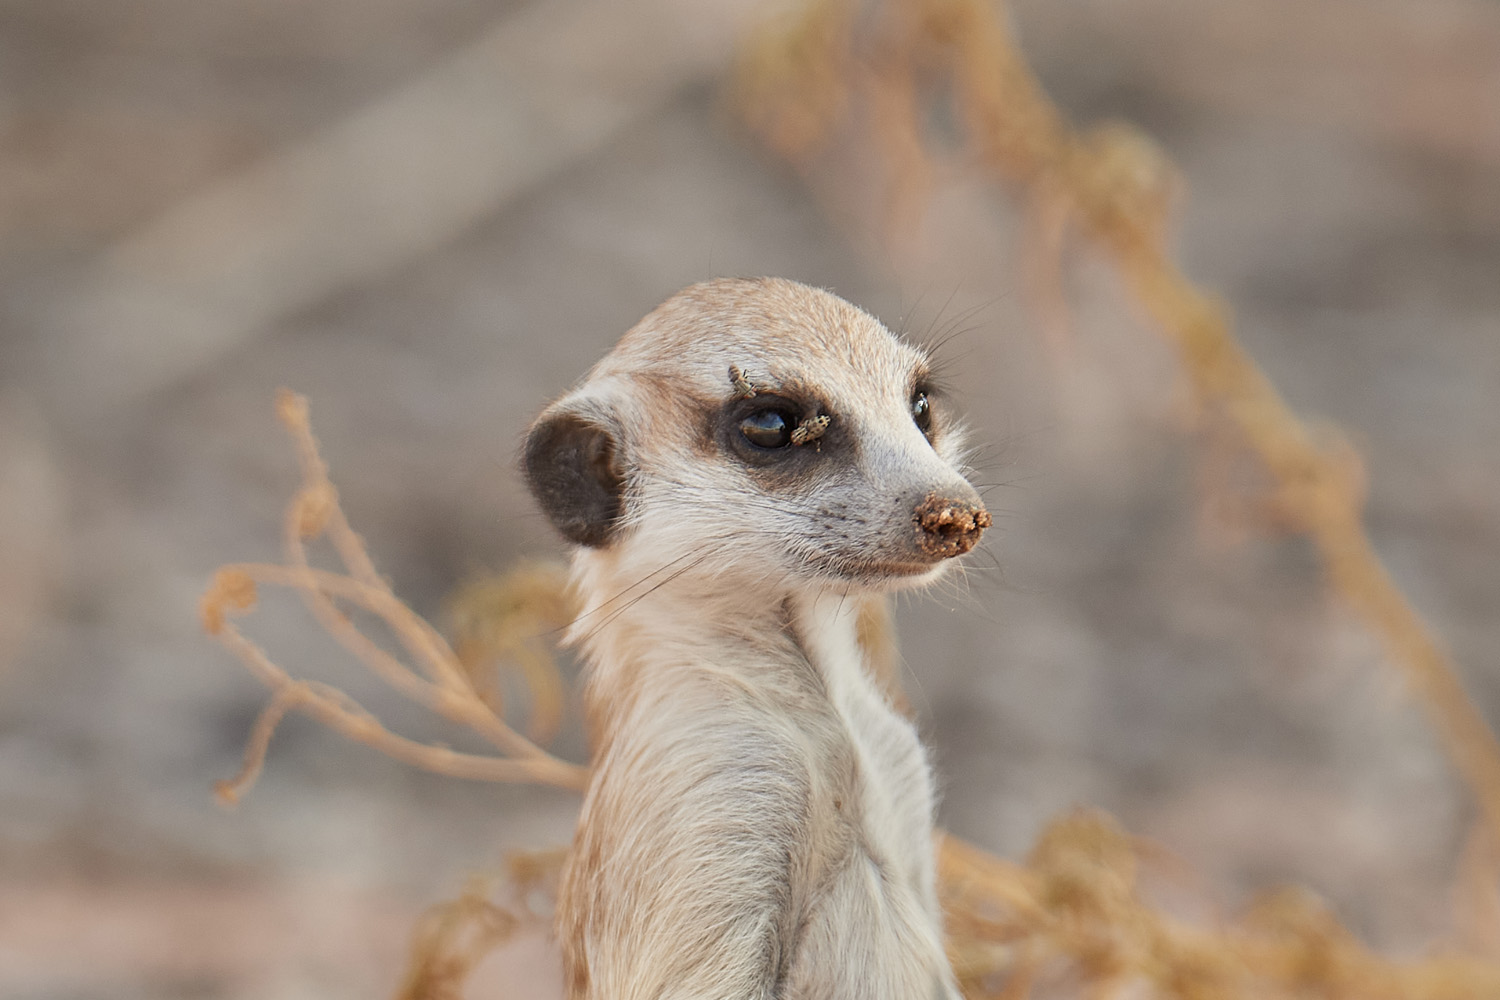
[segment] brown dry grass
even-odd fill
[[[1189,283],[1164,249],[1173,185],[1171,165],[1139,133],[1117,124],[1077,133],[1046,98],[1014,45],[999,11],[985,0],[890,0],[858,15],[851,0],[818,0],[747,47],[737,88],[748,119],[774,149],[808,169],[821,142],[858,106],[870,112],[889,156],[892,204],[908,212],[928,186],[936,143],[920,125],[934,101],[949,100],[962,126],[962,152],[1027,198],[1038,221],[1034,276],[1048,289],[1070,231],[1106,250],[1126,284],[1178,352],[1201,411],[1234,430],[1239,445],[1257,458],[1275,486],[1267,502],[1281,524],[1305,532],[1319,548],[1331,585],[1378,633],[1424,704],[1485,817],[1464,860],[1460,897],[1477,932],[1492,938],[1500,927],[1493,843],[1500,843],[1500,751],[1436,641],[1388,577],[1362,528],[1362,467],[1348,447],[1301,424],[1234,338],[1226,308]],[[453,605],[460,638],[453,647],[390,592],[346,522],[308,427],[304,402],[286,393],[277,408],[299,446],[305,483],[285,515],[286,564],[225,566],[202,601],[203,623],[273,692],[252,733],[243,772],[220,791],[231,802],[253,782],[276,724],[287,710],[304,711],[350,737],[414,764],[457,776],[581,787],[586,772],[541,750],[561,717],[563,690],[549,652],[535,637],[569,619],[571,604],[558,571],[533,566],[464,588]],[[1265,896],[1232,921],[1190,922],[1150,905],[1140,885],[1152,855],[1101,813],[1084,812],[1057,819],[1023,864],[1006,861],[945,836],[939,843],[940,878],[953,962],[969,998],[1156,997],[1183,1000],[1463,1000],[1500,996],[1500,965],[1456,946],[1420,960],[1398,961],[1369,952],[1310,894],[1290,889]],[[229,620],[254,605],[257,585],[293,587],[326,629],[395,689],[488,739],[499,756],[459,754],[395,735],[339,691],[283,672]],[[402,999],[458,997],[473,965],[529,916],[524,894],[551,883],[562,855],[521,858],[506,879],[476,879],[457,900],[434,907],[417,930]],[[340,604],[383,619],[417,669],[388,654],[357,629]],[[506,677],[517,677],[532,706],[531,740],[504,723]],[[326,535],[345,567],[333,574],[309,566],[304,542]],[[1054,301],[1049,336],[1060,337],[1062,304]],[[506,904],[494,899],[500,885],[522,887]]]
[[[531,907],[534,896],[555,897],[557,880],[565,850],[511,854],[500,872],[472,875],[460,896],[432,907],[421,917],[413,933],[407,968],[394,1000],[461,1000],[464,986],[477,965],[523,927],[545,925],[547,918]]]
[[[949,953],[970,1000],[1060,996],[1168,998],[1182,1000],[1472,1000],[1500,995],[1500,965],[1453,951],[1403,963],[1374,954],[1361,944],[1313,894],[1292,888],[1270,892],[1253,901],[1237,919],[1206,925],[1172,917],[1143,899],[1141,873],[1150,866],[1152,851],[1129,837],[1108,815],[1086,810],[1057,819],[1045,830],[1023,865],[1005,861],[949,837],[939,843],[939,879],[946,914]]]

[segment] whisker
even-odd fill
[[[699,558],[668,576],[615,611],[604,620],[593,627],[588,633],[581,637],[581,641],[585,642],[596,636],[605,628],[644,599],[671,582],[704,562],[712,555],[712,546],[705,546],[711,550],[699,556]]]
[[[695,554],[696,550],[684,554],[659,567],[600,604],[582,613],[566,623],[538,634],[535,638],[543,638],[568,630],[581,621],[608,607],[636,588],[685,559]]]

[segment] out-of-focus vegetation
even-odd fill
[[[754,38],[744,50],[735,94],[748,122],[773,150],[810,173],[822,142],[856,114],[875,125],[886,153],[896,239],[902,218],[919,209],[936,158],[965,158],[1026,201],[1038,222],[1034,261],[1054,340],[1066,337],[1066,308],[1052,279],[1072,234],[1105,251],[1124,283],[1177,352],[1201,416],[1258,462],[1266,485],[1260,523],[1306,534],[1319,549],[1331,586],[1366,620],[1422,701],[1480,807],[1483,822],[1458,888],[1470,915],[1469,939],[1496,934],[1496,872],[1486,844],[1500,842],[1500,750],[1458,683],[1443,651],[1386,573],[1362,527],[1363,472],[1358,458],[1338,435],[1301,423],[1235,339],[1227,307],[1192,285],[1169,255],[1166,239],[1177,187],[1171,165],[1147,139],[1123,123],[1076,131],[1043,93],[1007,31],[1002,11],[985,0],[888,0],[871,8],[844,0],[817,0]],[[225,566],[204,599],[204,622],[273,692],[248,747],[244,772],[220,792],[231,800],[253,781],[276,723],[287,710],[303,711],[345,734],[419,766],[465,777],[581,786],[585,772],[541,750],[560,720],[565,692],[541,635],[572,617],[562,575],[537,565],[467,586],[453,601],[457,639],[452,646],[395,597],[348,526],[311,438],[304,404],[288,395],[278,405],[301,450],[304,486],[287,511],[284,566]],[[1287,998],[1454,1000],[1500,996],[1500,967],[1481,951],[1453,946],[1429,957],[1405,961],[1372,953],[1310,893],[1288,888],[1262,896],[1232,920],[1183,915],[1153,901],[1152,883],[1172,880],[1164,865],[1104,814],[1084,812],[1058,818],[1023,863],[1004,861],[948,837],[939,841],[940,872],[952,957],[969,997],[1136,996],[1208,1000]],[[486,738],[499,756],[472,755],[412,742],[389,731],[340,692],[286,675],[227,619],[254,603],[256,585],[292,586],[329,631],[395,689]],[[458,900],[434,908],[417,932],[402,998],[459,996],[467,972],[527,917],[526,906],[497,904],[498,884],[545,889],[562,856],[524,857],[510,879],[476,880]],[[408,667],[365,639],[342,609],[374,614],[391,628],[417,667]],[[505,723],[505,690],[515,677],[531,705],[530,740]],[[303,543],[323,535],[334,545],[346,572],[332,575],[310,567]]]

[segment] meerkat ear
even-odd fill
[[[623,511],[624,475],[619,458],[619,444],[611,420],[595,415],[563,409],[545,413],[529,430],[523,457],[525,477],[532,495],[555,528],[570,542],[590,547],[604,547],[613,536]]]

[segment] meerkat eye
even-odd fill
[[[790,444],[793,429],[796,423],[795,418],[778,410],[767,409],[756,411],[743,418],[739,424],[739,429],[744,438],[757,447],[768,449],[782,448]]]
[[[914,421],[919,429],[925,434],[930,434],[932,423],[931,405],[927,393],[919,390],[911,399],[911,411]]]

